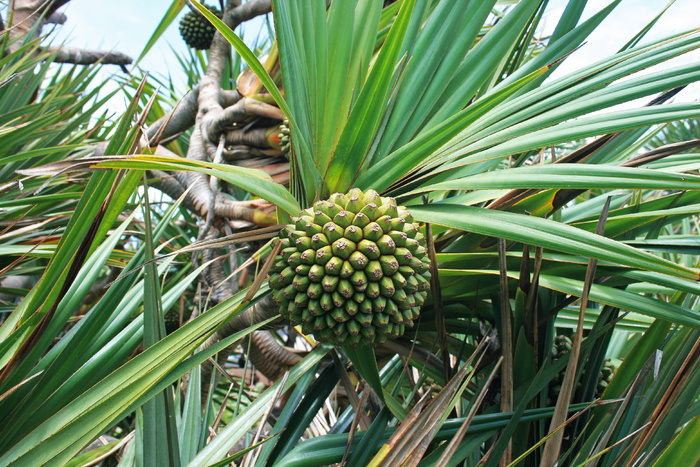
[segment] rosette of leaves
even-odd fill
[[[201,50],[209,49],[215,33],[216,29],[209,21],[200,14],[190,10],[181,20],[179,26],[179,30],[182,38],[187,45],[193,48]],[[222,14],[220,10],[212,6],[205,5],[207,9],[213,13],[221,19]]]
[[[412,326],[428,293],[430,273],[424,236],[405,207],[397,205],[393,198],[381,197],[372,189],[364,193],[358,189],[353,189],[347,194],[337,193],[304,211],[281,233],[282,247],[273,267],[270,279],[274,299],[280,306],[280,313],[295,325],[301,325],[304,333],[313,333],[319,341],[341,345],[375,345],[403,334],[406,328]]]

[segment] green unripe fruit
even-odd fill
[[[356,270],[353,268],[352,264],[348,261],[343,261],[343,263],[340,269],[340,273],[339,274],[341,278],[348,278],[352,276]]]
[[[341,238],[333,243],[332,248],[333,255],[339,257],[343,259],[348,259],[353,252],[355,252],[355,243],[350,240],[345,238]]]
[[[314,319],[313,324],[314,331],[319,331],[325,328],[325,318],[320,316]]]
[[[390,316],[395,314],[399,312],[399,310],[396,304],[392,299],[388,299],[387,302],[385,309],[385,313]]]
[[[289,300],[293,300],[295,297],[297,292],[294,288],[293,284],[291,284],[280,290],[281,294],[285,299]]]
[[[296,274],[295,270],[290,266],[288,266],[283,270],[279,273],[277,282],[281,285],[284,286],[291,284]]]
[[[407,309],[411,309],[415,308],[415,297],[413,294],[407,293],[405,301],[406,307]]]
[[[327,222],[329,223],[324,224],[322,230],[325,235],[330,242],[334,242],[342,238],[344,233],[344,229],[332,222]]]
[[[294,240],[296,247],[299,252],[304,252],[310,249],[312,249],[312,241],[310,237],[301,237]]]
[[[344,262],[341,258],[333,257],[325,265],[325,270],[326,274],[335,276],[339,275]]]
[[[309,300],[307,306],[310,314],[319,317],[323,315],[325,311],[321,308],[318,300]],[[309,294],[308,290],[306,294]]]
[[[364,270],[367,265],[369,261],[366,255],[365,255],[360,251],[354,251],[348,259],[348,260],[352,267],[356,270]]]
[[[396,245],[393,239],[388,235],[384,235],[379,239],[378,239],[376,243],[381,255],[392,255],[396,250]]]
[[[345,345],[346,343],[352,347],[356,347],[362,344],[363,336],[360,334],[355,335],[351,334],[350,333],[348,337],[345,341]]]
[[[350,315],[353,316],[357,314],[359,310],[359,306],[358,303],[353,300],[349,300],[345,302],[344,307],[345,311]]]
[[[310,299],[320,299],[323,294],[323,289],[320,283],[313,283],[311,284],[310,284],[307,290],[307,295],[308,295]]]
[[[370,298],[376,298],[380,296],[380,288],[378,283],[376,282],[372,282],[370,283],[369,283],[367,288],[365,292],[365,295]]]
[[[337,308],[342,308],[345,302],[345,300],[341,294],[337,291],[336,291],[331,294],[333,305]]]
[[[369,313],[359,313],[354,317],[357,322],[363,327],[367,327],[371,326],[373,314]]]
[[[308,265],[312,265],[315,264],[316,259],[315,259],[317,252],[312,249],[308,249],[301,252],[300,257],[300,263]]]
[[[392,230],[392,226],[391,224],[392,218],[388,215],[382,215],[375,221],[380,227],[383,233],[387,233]]]
[[[353,296],[355,292],[355,290],[352,284],[349,280],[345,279],[340,279],[338,286],[338,291],[340,295],[347,299]]]
[[[361,193],[360,195],[353,193],[351,197],[348,199],[348,203],[346,205],[346,211],[356,214],[362,211],[363,208],[365,208],[366,204],[364,201],[364,197]]]
[[[304,334],[309,333],[313,333],[314,331],[314,329],[313,324],[306,321],[304,321],[301,326],[302,331]]]
[[[381,252],[375,242],[366,238],[357,243],[357,250],[363,254],[369,259],[376,260],[381,256]]]
[[[374,339],[376,334],[375,328],[372,326],[368,326],[366,327],[362,327],[361,329],[361,333],[365,339],[369,342],[373,342]]]
[[[283,263],[288,261],[290,256],[297,251],[295,247],[288,246],[283,249],[282,249],[280,253],[283,259]]]
[[[363,314],[368,314],[370,317],[373,310],[374,308],[373,301],[368,299],[365,299],[365,300],[359,303],[359,311]]]
[[[383,276],[381,264],[379,261],[370,261],[366,269],[366,273],[368,280],[374,282],[378,282]]]
[[[397,260],[393,256],[389,255],[383,255],[379,260],[382,270],[383,274],[386,276],[390,276],[397,273],[399,266]]]
[[[340,206],[345,207],[347,203],[347,198],[345,194],[339,193],[335,193],[330,196],[330,197],[328,201],[332,203],[334,203]]]
[[[393,281],[396,288],[400,288],[402,289],[407,287],[408,285],[407,279],[399,272],[398,271],[392,275],[391,276],[392,281]],[[411,292],[410,290],[406,290],[406,292]],[[415,292],[418,290],[417,289],[412,291]]]
[[[388,234],[392,239],[397,247],[405,247],[408,240],[408,235],[404,232],[395,230],[391,230]]]
[[[353,320],[348,321],[346,328],[351,335],[355,335],[359,334],[362,326],[357,322],[357,321]]]
[[[398,218],[398,212],[396,204],[392,203],[387,203],[389,204],[384,204],[380,207],[379,208],[379,214],[380,216],[385,215],[387,215],[393,218]]]
[[[309,299],[308,295],[304,292],[299,292],[294,299],[294,303],[297,307],[302,308],[307,308],[308,302],[309,304]]]
[[[314,333],[317,340],[337,345],[372,346],[400,336],[406,327],[412,327],[429,289],[429,259],[426,253],[425,240],[406,208],[397,205],[393,198],[383,198],[373,190],[364,193],[357,188],[345,194],[334,193],[328,200],[315,202],[314,206],[301,212],[280,234],[283,243],[271,269],[269,283],[281,314],[295,325],[301,325],[303,333]]]
[[[289,123],[287,119],[285,119],[280,126],[280,130],[278,136],[280,144],[280,149],[285,156],[289,157],[289,153],[291,148],[290,133]]]
[[[209,49],[215,33],[216,29],[204,16],[199,13],[194,11],[189,11],[181,20],[179,26],[179,31],[183,40],[190,47],[201,50]],[[207,9],[221,20],[222,14],[220,10],[212,6],[204,5]]]
[[[316,283],[320,283],[325,276],[325,272],[324,267],[318,264],[315,264],[310,267],[308,274],[308,279],[312,282]]]
[[[317,265],[324,265],[333,258],[332,247],[327,245],[317,249],[316,254],[315,261]]]
[[[375,303],[375,309],[372,311],[381,313],[381,312],[385,311],[388,302],[387,298],[383,296],[380,296],[376,298]]]
[[[321,248],[325,246],[330,245],[330,243],[326,236],[322,233],[319,233],[315,234],[311,237],[312,241],[312,248],[317,249]]]
[[[314,223],[318,225],[324,225],[332,220],[331,216],[320,210],[318,210],[314,212]]]
[[[363,230],[355,225],[349,225],[345,230],[344,234],[345,238],[355,243],[360,242],[363,238]]]
[[[331,293],[335,291],[337,287],[339,279],[338,276],[333,276],[327,275],[322,278],[321,284],[325,292]]]
[[[396,290],[393,282],[390,277],[384,276],[379,282],[381,295],[385,297],[391,297],[395,294]]]
[[[390,322],[397,324],[402,324],[404,321],[404,317],[402,313],[395,313],[397,314],[390,315]]]
[[[291,254],[286,260],[288,264],[294,267],[298,267],[297,266],[302,264],[301,257],[301,253],[297,252]]]
[[[308,287],[310,281],[308,277],[307,276],[303,276],[297,275],[294,279],[292,283],[294,290],[302,292],[306,291]]]
[[[372,202],[363,207],[359,213],[355,216],[362,214],[368,218],[368,222],[372,221],[380,216],[379,208],[376,203]]]
[[[319,303],[321,307],[324,311],[329,311],[333,309],[334,305],[331,297],[332,297],[331,293],[327,293],[323,295],[319,301]]]
[[[367,225],[369,224],[370,220],[371,220],[369,216],[362,212],[356,214],[352,222],[352,226],[355,226],[362,229],[363,228]]]
[[[367,278],[363,271],[357,271],[350,277],[350,281],[354,287],[356,291],[364,291],[368,283]]]
[[[373,242],[379,239],[383,234],[381,227],[375,222],[371,222],[363,228],[363,232],[364,238]]]
[[[373,319],[372,323],[375,327],[379,328],[383,328],[387,326],[390,320],[390,319],[389,315],[382,313],[375,313],[373,317]]]
[[[335,223],[344,229],[351,225],[352,221],[354,218],[354,214],[348,211],[344,210],[340,211],[333,219],[334,224]]]

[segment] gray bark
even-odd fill
[[[26,39],[34,39],[40,36],[45,24],[63,24],[66,20],[66,15],[55,11],[69,2],[71,0],[15,0],[13,9],[8,20],[7,28],[10,44],[8,48],[9,52],[16,51]],[[118,65],[124,67],[132,62],[132,58],[119,52],[95,50],[87,50],[71,47],[48,47],[41,50],[55,55],[53,60],[57,63],[70,63],[80,65],[86,65],[98,63]],[[0,23],[0,30],[5,29]]]

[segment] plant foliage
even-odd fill
[[[269,42],[255,51],[230,29],[232,19],[266,3],[256,0],[216,17],[198,2],[191,2],[220,31],[208,56],[198,52],[181,59],[196,94],[216,82],[222,112],[235,113],[225,100],[233,95],[247,106],[248,120],[225,126],[200,109],[183,125],[167,109],[177,91],[157,92],[150,79],[125,83],[132,101],[122,116],[101,116],[95,67],[55,67],[36,40],[0,57],[0,238],[1,341],[0,346],[0,465],[79,465],[107,453],[120,458],[120,465],[387,465],[661,465],[698,462],[700,351],[698,213],[700,201],[697,157],[699,102],[673,102],[677,90],[700,79],[700,65],[693,63],[660,69],[653,67],[700,47],[698,30],[645,43],[646,27],[621,50],[571,74],[552,75],[562,61],[569,60],[620,2],[616,1],[582,22],[583,2],[570,1],[549,37],[541,35],[548,1],[403,0],[398,2],[273,0]],[[427,241],[432,277],[428,297],[413,328],[374,349],[332,348],[279,323],[266,280],[278,229],[314,203],[350,189],[375,190],[407,207]],[[271,338],[291,355],[274,377],[255,386],[248,367],[241,371],[225,360],[237,342],[252,361],[257,333],[265,326],[280,329]],[[251,209],[245,218],[207,209],[222,197]],[[248,157],[236,159],[226,137],[247,132]],[[173,1],[144,53],[178,14],[183,2]],[[160,177],[179,171],[189,172],[179,192],[168,191]],[[225,39],[236,49],[223,72],[212,70]],[[292,149],[284,162],[277,135],[284,116]],[[155,154],[145,123],[166,134]],[[101,434],[112,436],[112,444],[79,453]],[[236,283],[209,280],[214,270],[237,277]],[[223,355],[217,375],[203,370],[217,354]],[[264,135],[266,143],[252,143],[252,128]],[[224,335],[228,325],[245,320],[244,326]],[[206,251],[224,251],[225,265]],[[213,194],[198,198],[203,183]],[[171,195],[153,200],[158,189]]]

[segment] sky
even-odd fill
[[[67,16],[67,23],[61,27],[55,40],[66,41],[70,46],[117,50],[135,58],[139,56],[143,48],[172,2],[168,0],[122,0],[118,1],[72,0],[62,10]],[[668,0],[624,0],[590,38],[588,42],[563,63],[556,72],[555,76],[569,73],[614,53],[621,47],[667,5]],[[650,40],[700,27],[700,2],[696,0],[677,0],[646,37]],[[184,53],[186,47],[179,36],[175,21],[159,42],[142,61],[141,68],[150,72],[165,74],[168,69],[176,76],[178,66],[174,59],[173,49]],[[553,29],[567,2],[563,0],[551,0],[545,15],[545,31]],[[676,101],[700,100],[700,85],[694,84],[677,96]],[[610,0],[589,0],[584,15],[584,19],[608,5]],[[700,53],[694,52],[676,59],[666,66],[700,62]],[[117,67],[109,67],[108,73],[121,73]]]
[[[570,73],[615,53],[654,18],[669,2],[665,0],[623,0],[620,4],[590,37],[588,41],[568,59],[562,63],[553,75],[555,77]],[[696,0],[677,0],[654,26],[641,43],[648,42],[693,29],[700,28],[700,2]],[[684,65],[695,62],[700,64],[700,51],[694,51],[662,64],[660,68]],[[687,101],[700,100],[700,84],[694,82],[676,96],[676,101]],[[556,19],[561,15],[567,2],[556,0],[551,2],[547,12],[552,19],[547,26],[553,28],[556,24]],[[584,15],[584,20],[599,11],[612,2],[605,0],[589,0]],[[644,103],[649,99],[643,98]]]

